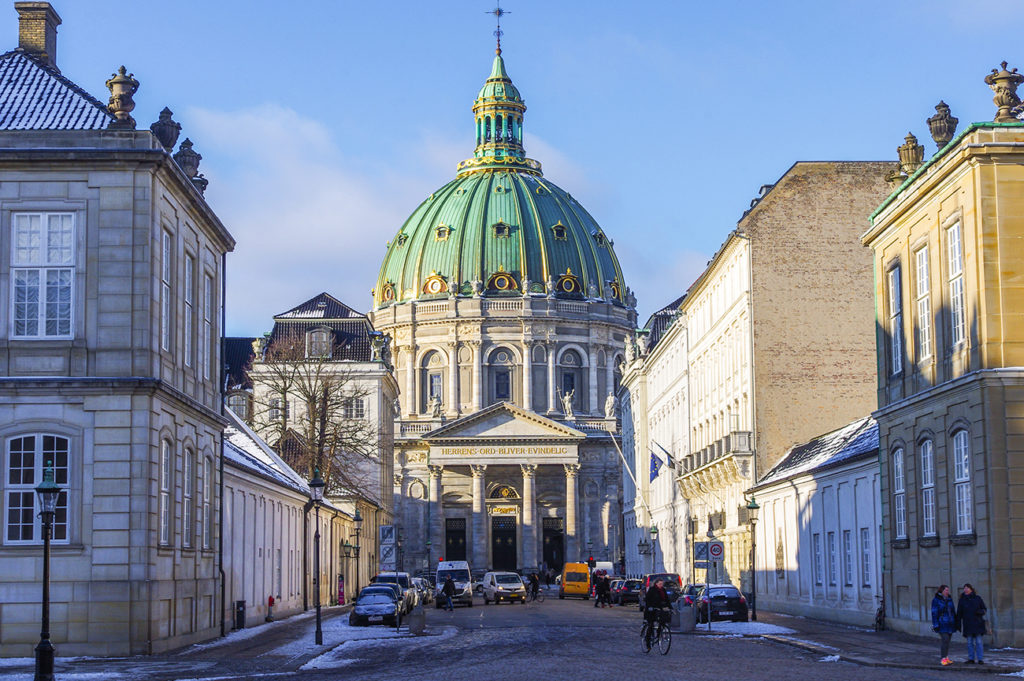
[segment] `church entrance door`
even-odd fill
[[[498,571],[515,571],[517,567],[516,520],[515,516],[491,516],[492,569]]]
[[[543,560],[548,567],[560,571],[564,562],[564,537],[563,522],[561,518],[543,518],[543,524],[542,528],[543,534]]]
[[[447,518],[445,532],[445,560],[454,561],[466,560],[466,518]]]

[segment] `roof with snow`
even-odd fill
[[[649,349],[653,349],[658,342],[679,316],[679,308],[686,297],[685,292],[684,294],[651,315],[647,322],[645,328],[649,329],[648,345]]]
[[[332,296],[324,292],[283,313],[274,316],[275,323],[270,338],[271,343],[281,338],[300,336],[315,328],[325,328],[331,331],[334,351],[331,359],[340,361],[345,360],[364,362],[371,360],[370,332],[374,330],[366,315],[358,312]]]
[[[356,317],[365,319],[366,316],[354,310],[326,292],[322,292],[316,296],[285,312],[274,316],[275,320],[292,319],[305,319],[309,320],[320,319],[340,319]]]
[[[253,344],[257,339],[253,337],[224,337],[224,361],[228,375],[227,385],[229,390],[236,389],[252,389],[252,383],[248,373],[255,355]]]
[[[0,130],[96,130],[106,128],[113,118],[104,105],[81,88],[42,61],[19,48],[0,55]]]
[[[879,429],[876,421],[869,416],[853,422],[841,428],[791,448],[784,458],[763,477],[753,489],[758,489],[773,483],[868,458],[876,458],[879,450]]]
[[[232,423],[225,429],[225,458],[227,462],[251,472],[261,477],[307,496],[309,492],[308,483],[281,459],[266,442],[247,426],[241,418],[228,408],[224,414]]]

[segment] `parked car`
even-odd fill
[[[686,584],[683,588],[680,596],[684,601],[686,605],[691,606],[695,604],[698,591],[706,585],[703,583],[694,583],[692,584]]]
[[[370,583],[387,583],[396,584],[400,587],[403,600],[403,614],[410,613],[417,603],[417,596],[415,588],[412,584],[410,575],[406,572],[382,572],[374,576]]]
[[[424,606],[433,602],[434,594],[434,589],[432,584],[424,578],[418,577],[413,577],[412,582],[417,591],[418,597],[418,602]]]
[[[364,588],[363,591],[367,589],[374,588],[389,591],[393,594],[399,603],[403,614],[407,612],[405,609],[406,605],[406,596],[400,584],[388,582],[379,582],[381,583],[372,584]]]
[[[698,621],[707,623],[709,614],[712,620],[719,619],[730,619],[734,621],[748,621],[748,611],[746,599],[735,586],[728,584],[712,584],[703,586],[698,592],[696,599]]]
[[[586,600],[590,598],[591,587],[589,566],[585,563],[566,563],[563,565],[562,576],[559,591],[559,598],[563,599],[568,596],[579,596]]]
[[[482,579],[484,605],[492,601],[496,604],[504,601],[525,603],[526,589],[523,581],[518,574],[510,572],[487,572]]]
[[[401,601],[397,594],[390,588],[367,587],[361,591],[349,615],[349,625],[354,626],[361,626],[376,623],[395,625],[401,620]]]
[[[612,601],[621,605],[628,603],[639,603],[641,587],[641,581],[636,579],[627,579],[623,580],[616,580],[612,585]]]

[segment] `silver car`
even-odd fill
[[[349,616],[349,624],[354,627],[376,623],[388,624],[393,626],[401,622],[401,605],[396,595],[391,589],[379,588],[369,588],[362,591],[357,599]]]

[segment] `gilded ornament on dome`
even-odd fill
[[[551,229],[553,234],[553,238],[557,240],[567,240],[567,231],[565,226],[560,221],[551,227]]]
[[[423,293],[430,295],[439,295],[448,291],[448,285],[444,278],[435,272],[430,275],[426,280],[423,287]]]
[[[395,288],[393,283],[387,282],[383,288],[381,294],[382,299],[386,302],[393,302],[395,298]]]
[[[583,289],[578,278],[571,273],[571,268],[567,268],[566,273],[559,276],[556,286],[556,290],[566,294],[577,295],[581,294]]]
[[[396,239],[396,245],[399,247],[403,247],[408,240],[409,237],[405,233],[400,233]]]
[[[441,222],[435,229],[435,241],[447,241],[452,231],[451,227]]]
[[[510,291],[518,289],[518,285],[514,277],[509,273],[504,270],[503,266],[499,266],[499,271],[492,275],[488,284],[488,289],[499,291]]]
[[[615,299],[621,299],[621,290],[619,284],[616,280],[610,280],[608,283],[612,293]]]

